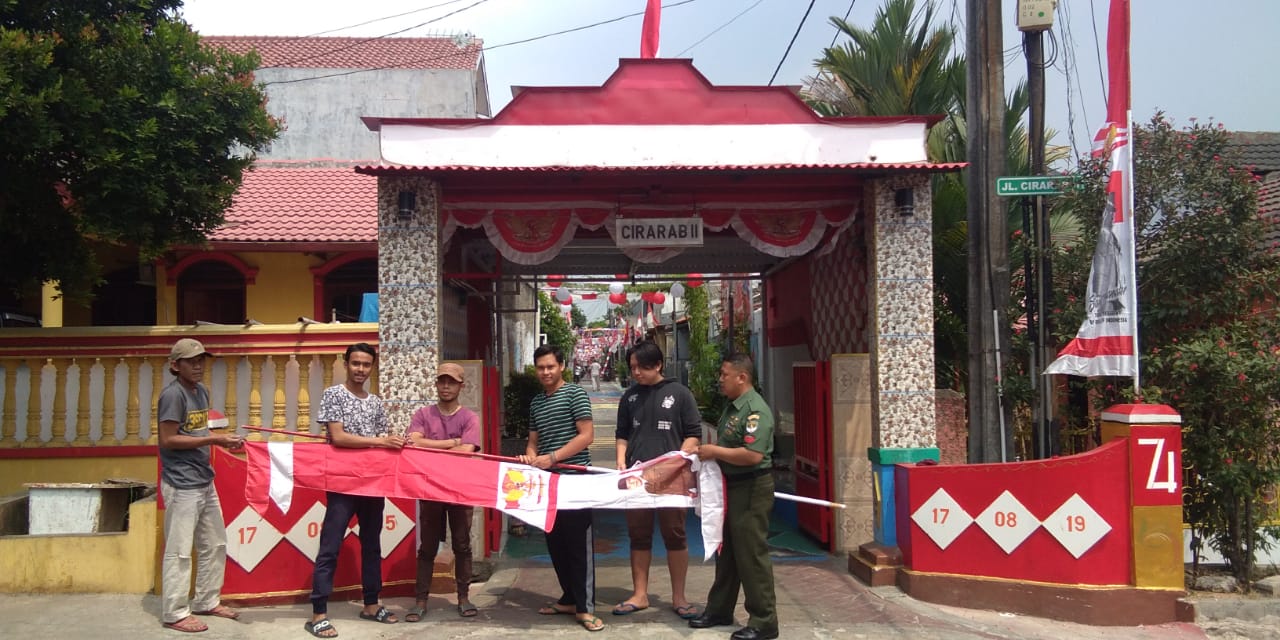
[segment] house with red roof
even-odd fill
[[[104,286],[90,310],[66,310],[65,325],[190,325],[207,323],[243,325],[248,319],[267,324],[295,323],[302,317],[322,322],[358,320],[365,295],[377,291],[376,178],[356,173],[352,168],[380,160],[379,137],[360,121],[365,116],[465,118],[488,117],[490,108],[481,41],[471,36],[407,38],[204,36],[205,45],[238,53],[256,52],[262,60],[254,78],[265,85],[269,111],[285,124],[282,134],[247,173],[222,226],[211,234],[205,246],[176,247],[154,265],[141,265],[126,249],[109,261]]]

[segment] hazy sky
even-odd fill
[[[1280,56],[1280,0],[1132,0],[1132,86],[1134,119],[1144,121],[1160,108],[1182,124],[1191,118],[1214,119],[1235,130],[1280,130],[1280,74],[1274,71]],[[432,6],[436,7],[326,35],[367,37],[388,34],[461,10],[455,15],[403,32],[401,37],[472,32],[491,47],[643,11],[646,0],[375,0],[364,2],[324,0],[187,0],[185,18],[206,35],[309,35]],[[663,11],[660,54],[664,57],[692,57],[696,67],[716,85],[767,85],[809,3],[804,0],[694,0]],[[1083,152],[1104,116],[1103,85],[1107,0],[1060,0],[1059,17],[1045,46],[1047,56],[1058,55],[1046,78],[1047,126],[1059,132],[1051,143],[1072,145],[1067,126],[1074,124],[1074,148]],[[512,85],[600,85],[616,67],[618,58],[638,56],[641,18],[637,16],[602,26],[522,44],[495,48],[485,53],[491,99],[496,112],[510,100]],[[774,83],[798,85],[813,72],[813,61],[837,34],[828,18],[846,15],[850,0],[817,0]],[[1014,21],[1015,0],[1004,0],[1007,88],[1025,75],[1026,63]],[[854,0],[849,21],[869,27],[880,1]],[[954,18],[963,39],[963,0],[938,0],[944,21]],[[1069,76],[1064,70],[1069,62],[1076,65]]]

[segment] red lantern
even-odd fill
[[[641,300],[645,302],[652,302],[653,292],[642,292],[640,295]]]
[[[547,285],[553,288],[559,288],[563,282],[565,276],[561,275],[546,275],[546,281]]]
[[[611,303],[620,305],[626,302],[626,293],[615,293],[609,295],[609,302]]]
[[[661,292],[654,292],[651,297],[651,300],[653,303],[661,305],[665,302],[665,294]]]
[[[686,282],[689,287],[694,287],[694,288],[702,286],[704,282],[702,278],[702,274],[694,273],[690,273],[692,274],[687,274],[687,278]]]

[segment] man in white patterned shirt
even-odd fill
[[[384,498],[326,492],[327,508],[320,532],[319,549],[316,557],[311,598],[314,617],[303,626],[316,638],[337,638],[337,631],[327,617],[327,603],[332,591],[338,556],[349,523],[353,515],[358,519],[360,530],[362,591],[364,607],[359,615],[361,619],[388,624],[399,622],[398,618],[378,602],[382,586],[380,537],[383,524]],[[347,448],[378,448],[401,449],[405,444],[404,438],[390,434],[389,422],[380,398],[363,389],[375,366],[377,354],[373,347],[364,342],[348,346],[344,357],[347,380],[324,391],[317,421],[324,425],[330,442],[333,446]]]

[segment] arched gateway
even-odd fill
[[[685,59],[624,60],[602,87],[526,88],[494,119],[364,118],[380,137],[382,165],[358,167],[357,172],[378,176],[380,325],[382,393],[392,410],[404,414],[420,401],[441,346],[440,300],[445,280],[481,277],[493,280],[548,273],[577,274],[749,273],[765,281],[770,370],[788,372],[777,384],[789,398],[792,361],[827,361],[837,354],[869,354],[833,365],[833,396],[863,418],[861,437],[834,442],[831,460],[841,482],[856,487],[863,496],[836,527],[841,548],[852,549],[873,537],[893,545],[892,491],[872,497],[872,464],[936,457],[929,173],[960,168],[926,161],[925,142],[933,117],[821,118],[786,87],[714,87]]]

